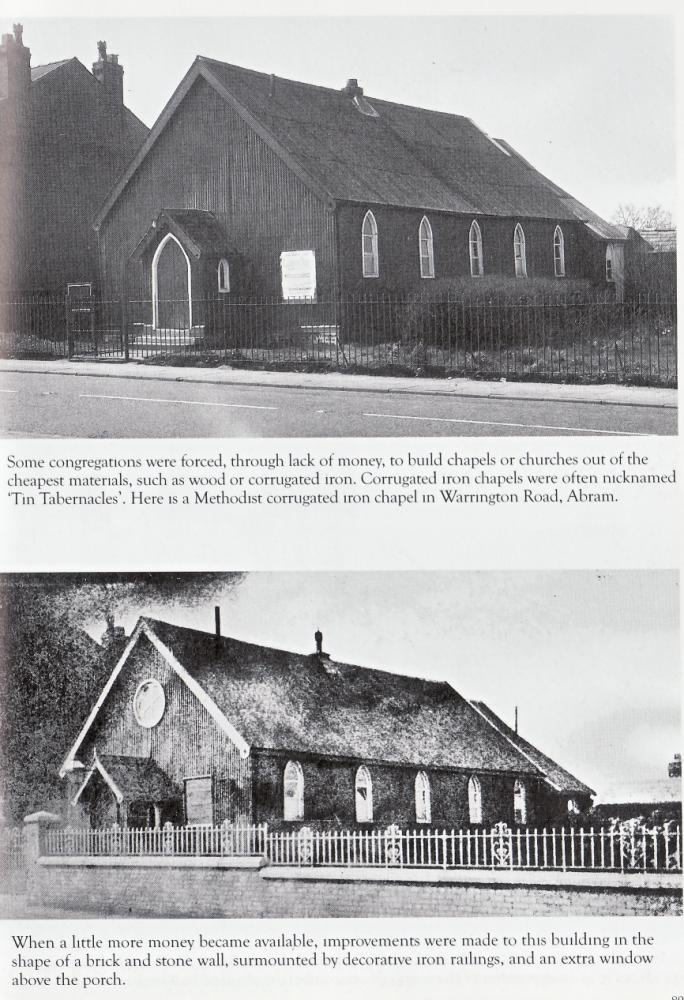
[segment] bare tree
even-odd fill
[[[661,205],[649,206],[637,205],[630,203],[624,204],[620,203],[613,215],[612,220],[615,224],[630,226],[637,230],[648,229],[667,229],[674,228],[674,223],[672,213]]]

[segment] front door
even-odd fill
[[[155,287],[155,324],[158,329],[188,329],[190,325],[189,261],[178,241],[172,235],[168,235],[161,243],[153,260],[153,280]]]

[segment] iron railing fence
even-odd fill
[[[166,855],[181,857],[194,856],[263,856],[266,852],[267,825],[192,825],[178,826],[168,823],[161,827],[138,828],[115,825],[105,828],[52,828],[46,831],[42,849],[47,856],[111,856],[122,855],[143,856]]]
[[[681,871],[681,828],[677,825],[648,826],[636,820],[599,827],[534,828],[523,826],[512,828],[502,822],[490,828],[441,829],[429,828],[400,829],[397,825],[382,829],[315,830],[305,826],[295,830],[269,830],[266,824],[255,826],[195,826],[134,829],[116,826],[102,829],[52,829],[45,834],[44,853],[53,856],[169,855],[174,856],[263,856],[270,864],[280,866],[385,867],[439,869],[492,869],[645,873]]]
[[[24,850],[23,833],[22,828],[0,827],[0,883],[2,887],[1,891],[12,893],[21,893],[26,885],[26,863]]]
[[[188,301],[164,301],[154,310],[150,299],[69,299],[41,296],[0,304],[0,352],[13,355],[152,360],[163,363],[248,365],[255,367],[307,367],[367,372],[569,381],[612,381],[674,386],[677,377],[675,300],[659,295],[642,293],[621,303],[609,296],[597,297],[534,295],[524,297],[408,294],[348,294],[333,298],[285,302],[276,298],[243,298],[229,295],[192,301],[192,315]]]

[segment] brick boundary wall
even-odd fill
[[[261,869],[141,865],[130,865],[38,864],[31,886],[30,900],[54,907],[86,909],[102,915],[171,917],[294,918],[320,917],[557,916],[629,916],[674,915],[682,912],[682,890],[670,888],[564,887],[559,879],[557,885],[449,882],[415,882],[394,880],[389,872],[385,881],[329,878],[321,871],[316,879],[301,879]]]

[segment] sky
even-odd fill
[[[407,573],[252,573],[213,591],[203,603],[183,598],[182,589],[174,603],[138,605],[118,613],[117,622],[131,631],[140,613],[209,632],[214,629],[214,605],[221,606],[222,633],[249,642],[307,653],[315,650],[314,631],[321,628],[325,649],[335,660],[448,682],[466,698],[484,701],[511,726],[518,705],[520,733],[597,791],[599,802],[631,795],[647,781],[666,778],[667,764],[680,747],[680,689],[678,651],[678,586],[676,573],[668,571],[588,571]],[[98,614],[85,623],[90,634],[99,639],[105,624]]]
[[[125,103],[150,127],[197,54],[277,75],[339,89],[354,76],[369,96],[465,115],[492,136],[504,138],[538,169],[601,215],[610,219],[619,204],[658,205],[675,212],[675,105],[673,20],[666,16],[555,16],[365,17],[153,18],[49,19],[23,17],[25,44],[31,48],[33,65],[75,56],[89,68],[97,56],[96,43],[103,38],[124,66]]]

